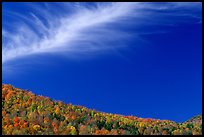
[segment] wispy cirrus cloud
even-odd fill
[[[3,63],[18,57],[26,56],[32,54],[47,52],[54,52],[66,50],[70,50],[74,49],[71,43],[75,41],[86,40],[91,40],[91,36],[84,36],[84,31],[88,31],[86,30],[115,21],[132,11],[135,4],[125,3],[123,5],[116,3],[112,3],[104,6],[98,5],[93,9],[83,7],[79,4],[73,8],[76,8],[73,14],[66,16],[62,10],[62,17],[55,15],[50,15],[49,10],[51,10],[49,4],[46,4],[46,9],[40,9],[45,11],[41,14],[42,18],[41,18],[31,11],[30,16],[26,16],[20,15],[18,16],[24,21],[16,27],[16,32],[12,32],[12,34],[3,27],[3,52],[2,50],[3,56]],[[29,20],[32,20],[32,22],[28,23]]]
[[[25,12],[9,11],[6,7],[7,5],[3,4],[3,20],[8,16],[12,19],[13,22],[9,24],[7,20],[3,21],[2,35],[3,42],[2,43],[2,61],[3,65],[7,62],[32,55],[50,53],[60,53],[62,52],[68,54],[72,52],[85,52],[105,50],[113,48],[117,48],[117,45],[108,44],[106,43],[114,41],[116,42],[130,35],[122,31],[117,25],[124,27],[130,25],[139,27],[146,24],[150,23],[154,24],[154,20],[157,20],[158,15],[161,19],[157,22],[164,23],[173,23],[173,21],[165,19],[165,17],[176,16],[176,13],[181,16],[190,16],[195,18],[201,18],[201,16],[196,16],[187,10],[193,9],[200,10],[201,3],[144,3],[140,2],[130,3],[114,3],[81,3],[77,2],[75,3],[24,3],[26,8],[30,9],[26,14]],[[168,10],[172,10],[174,15],[172,15]],[[186,11],[179,11],[185,7]],[[22,3],[16,3],[17,5]]]

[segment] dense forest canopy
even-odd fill
[[[21,90],[21,89],[12,87],[11,85],[3,84],[2,87],[2,134],[7,135],[54,135],[85,135],[89,134],[94,135],[202,135],[202,116],[200,115],[194,117],[190,119],[183,123],[178,123],[168,120],[163,120],[147,118],[141,118],[134,116],[126,116],[115,114],[111,114],[89,109],[82,106],[78,106],[70,104],[66,104],[61,101],[56,101],[49,98],[48,97],[38,96],[31,92],[26,90]]]

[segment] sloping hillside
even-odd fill
[[[195,116],[192,118],[186,121],[185,123],[190,124],[188,123],[197,124],[202,124],[202,115],[199,115]]]
[[[153,135],[159,135],[174,134],[172,135],[182,134],[191,135],[202,134],[202,122],[196,122],[177,123],[167,120],[150,119],[145,119],[132,116],[125,116],[119,115],[100,112],[95,110],[87,109],[86,107],[71,105],[73,104],[66,104],[60,101],[58,102],[46,97],[36,95],[31,92],[15,88],[10,85],[2,84],[2,134],[11,134],[15,135],[20,134],[29,134],[40,135],[51,134],[70,135],[82,135],[86,134],[99,135],[104,134],[123,135],[127,134],[146,135],[148,134]],[[202,116],[196,118],[202,119]],[[195,117],[192,121],[195,121]]]

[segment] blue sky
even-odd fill
[[[3,2],[2,24],[2,63],[3,83],[11,84],[16,87],[30,90],[36,94],[50,97],[56,100],[61,100],[65,102],[83,106],[105,112],[126,115],[134,115],[138,117],[165,119],[182,122],[198,114],[202,114],[202,87],[201,83],[202,67],[202,4],[197,2],[191,3],[186,3],[179,2],[175,3],[169,2],[150,3],[146,2],[124,3],[82,3],[78,2],[70,3],[13,3]]]

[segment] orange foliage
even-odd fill
[[[130,134],[135,135],[142,134],[156,134],[154,135],[163,134],[202,134],[202,117],[196,117],[192,120],[185,123],[179,124],[175,122],[167,120],[157,120],[149,118],[138,118],[134,116],[125,116],[114,114],[110,114],[88,109],[84,107],[80,106],[74,106],[71,104],[66,104],[62,102],[57,102],[47,97],[45,98],[42,96],[38,96],[30,92],[14,88],[10,85],[2,85],[2,135],[17,134],[31,134],[29,135],[41,134],[46,135],[44,134],[69,135],[86,135],[90,134],[101,135],[115,135],[122,134],[120,135]]]

